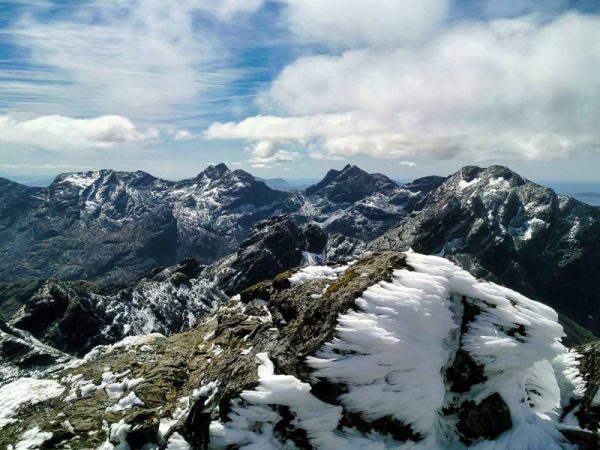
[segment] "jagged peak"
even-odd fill
[[[446,190],[454,190],[459,193],[464,191],[469,192],[475,190],[486,190],[491,189],[505,191],[527,184],[536,185],[507,167],[499,165],[494,165],[487,167],[482,167],[469,165],[463,167],[447,178],[440,188]]]
[[[231,172],[227,165],[223,163],[219,163],[219,164],[207,166],[203,171],[199,173],[198,178],[200,178],[205,175],[210,178],[220,177],[227,173]]]
[[[333,169],[327,172],[326,176],[318,183],[308,187],[305,191],[306,195],[313,195],[319,193],[324,193],[331,200],[335,202],[357,201],[376,191],[380,191],[396,187],[396,183],[388,177],[379,173],[369,173],[355,165],[348,164],[340,171]]]

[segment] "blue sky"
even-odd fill
[[[48,177],[59,172],[106,168],[147,171],[171,179],[193,176],[209,163],[224,162],[263,177],[318,178],[329,168],[351,163],[404,180],[432,173],[447,174],[466,164],[505,164],[532,179],[598,180],[600,169],[600,48],[600,2],[593,0],[279,0],[78,0],[5,0],[0,3],[0,175],[22,180]]]

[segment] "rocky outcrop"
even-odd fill
[[[576,349],[580,359],[580,364],[582,376],[586,383],[586,390],[585,394],[579,402],[575,402],[569,406],[585,428],[592,429],[597,429],[600,418],[600,341],[596,341],[581,346]]]
[[[228,295],[233,295],[250,286],[266,279],[271,278],[283,271],[304,265],[312,260],[317,262],[323,259],[323,254],[327,241],[327,236],[318,226],[310,225],[300,228],[287,214],[256,223],[247,239],[242,242],[236,254],[213,265],[206,270],[204,276],[215,280],[215,284]]]
[[[331,170],[327,173],[323,180],[316,184],[307,188],[305,192],[307,196],[315,195],[322,196],[335,203],[354,203],[376,193],[381,193],[394,191],[397,186],[393,181],[386,176],[381,174],[369,174],[356,166],[348,164],[341,171]]]
[[[11,320],[12,325],[31,334],[43,342],[72,355],[82,355],[97,345],[113,343],[129,335],[158,332],[168,335],[182,331],[194,325],[197,318],[213,310],[227,296],[198,277],[203,269],[195,260],[189,259],[176,266],[156,270],[152,275],[139,280],[131,286],[119,288],[103,288],[88,282],[73,282],[54,280],[46,281],[21,310]]]
[[[148,443],[163,449],[184,444],[191,437],[184,420],[196,398],[204,398],[204,411],[209,415],[211,448],[239,448],[252,445],[261,449],[300,448],[365,448],[372,444],[394,448],[415,445],[428,449],[459,448],[488,444],[497,449],[531,448],[564,449],[575,435],[593,440],[595,435],[578,427],[566,407],[587,394],[578,372],[578,360],[559,343],[562,330],[553,311],[508,289],[479,281],[440,258],[388,252],[375,254],[350,265],[315,266],[288,272],[249,288],[198,323],[192,330],[166,338],[160,335],[134,336],[114,345],[96,348],[80,362],[71,363],[48,380],[16,381],[0,389],[0,404],[17,386],[26,391],[20,400],[1,413],[0,446],[14,445],[34,433],[47,446],[82,448],[139,448]],[[460,371],[471,363],[480,366],[481,377],[460,377]],[[45,393],[43,400],[32,401],[26,392],[33,387]],[[462,379],[460,387],[449,379]]]
[[[35,339],[28,333],[15,328],[0,320],[0,386],[19,377],[34,375],[40,375],[57,366],[70,360],[69,356]]]
[[[113,343],[130,335],[158,332],[168,336],[185,330],[194,325],[200,317],[212,311],[229,297],[252,285],[290,269],[323,260],[327,237],[317,225],[298,226],[286,215],[258,222],[236,253],[207,267],[201,266],[193,259],[186,259],[177,265],[158,269],[129,286],[116,288],[106,287],[83,281],[46,280],[12,319],[11,323],[17,328],[27,331],[40,340],[70,354],[81,355],[97,345]]]

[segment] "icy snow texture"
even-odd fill
[[[109,413],[114,413],[126,410],[135,406],[142,406],[145,404],[136,396],[135,392],[132,391],[118,401],[118,403],[110,407],[107,407],[106,412]]]
[[[560,343],[563,332],[552,309],[501,286],[477,280],[447,260],[438,257],[407,253],[407,262],[415,271],[395,270],[391,282],[381,282],[368,288],[356,302],[357,310],[340,315],[334,339],[306,361],[315,375],[347,386],[347,392],[339,397],[340,406],[324,403],[311,394],[309,385],[290,375],[276,375],[267,354],[259,354],[259,386],[253,391],[246,391],[233,403],[229,422],[210,426],[218,448],[233,444],[245,449],[288,448],[273,429],[281,418],[275,405],[288,406],[295,417],[291,424],[306,431],[312,445],[320,449],[354,448],[441,449],[465,448],[456,429],[456,415],[444,416],[441,410],[470,400],[476,403],[497,392],[509,407],[513,427],[494,441],[476,441],[472,447],[487,450],[545,450],[570,448],[560,433],[560,409],[570,398],[582,395],[585,386],[577,369],[577,358]],[[390,437],[374,434],[364,435],[355,430],[337,428],[343,410],[359,413],[367,421],[390,416],[409,426],[425,438],[418,442],[393,442]],[[450,367],[459,348],[467,352],[484,370],[486,381],[461,394],[450,393],[444,371]],[[331,268],[304,268],[295,281],[332,276]],[[474,306],[478,312],[461,336],[460,328],[465,304]]]
[[[375,420],[388,415],[411,425],[418,432],[426,434],[433,428],[437,412],[442,406],[445,394],[444,381],[440,372],[450,355],[449,347],[443,343],[456,326],[453,320],[448,298],[449,280],[439,277],[433,278],[426,274],[396,271],[392,283],[383,282],[368,288],[356,302],[361,311],[347,313],[339,317],[335,340],[317,353],[317,358],[308,358],[308,365],[316,369],[314,375],[349,385],[349,392],[339,398],[349,411],[360,412],[367,420]],[[339,352],[348,355],[341,358]]]
[[[300,285],[314,279],[325,279],[334,280],[349,267],[347,265],[344,265],[335,267],[323,266],[309,266],[301,269],[290,277],[289,281],[292,287]]]
[[[16,421],[12,417],[19,407],[27,403],[35,404],[61,395],[65,388],[56,381],[48,380],[41,380],[30,378],[22,378],[7,384],[0,388],[0,429],[6,425]]]
[[[14,448],[14,450],[23,450],[36,449],[40,447],[44,442],[52,438],[53,434],[49,432],[41,432],[39,427],[35,427],[24,432],[22,436],[22,440],[18,442]],[[13,450],[13,446],[9,446],[9,450]]]

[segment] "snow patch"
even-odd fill
[[[320,279],[336,280],[341,273],[348,269],[349,265],[342,265],[337,267],[323,266],[309,266],[301,269],[290,277],[289,281],[292,287],[301,285],[311,280]]]
[[[460,190],[463,190],[480,182],[481,180],[481,178],[474,178],[473,180],[469,181],[462,179],[459,181],[458,186]]]
[[[0,428],[17,420],[13,417],[19,407],[28,403],[35,404],[60,396],[64,392],[65,388],[57,382],[52,380],[41,380],[30,378],[21,378],[5,385],[0,388]]]
[[[112,413],[121,412],[127,409],[137,406],[142,406],[145,404],[136,396],[135,392],[132,391],[124,397],[119,400],[117,404],[116,404],[111,407],[107,407],[106,410],[107,413]]]
[[[52,438],[53,434],[50,432],[42,432],[39,427],[35,427],[25,431],[22,435],[22,439],[18,442],[14,448],[14,450],[25,450],[36,449],[40,447],[43,443]],[[9,446],[9,449],[12,450],[12,446]]]
[[[497,177],[499,178],[490,178],[488,184],[495,189],[506,190],[510,189],[510,182],[502,177]]]

